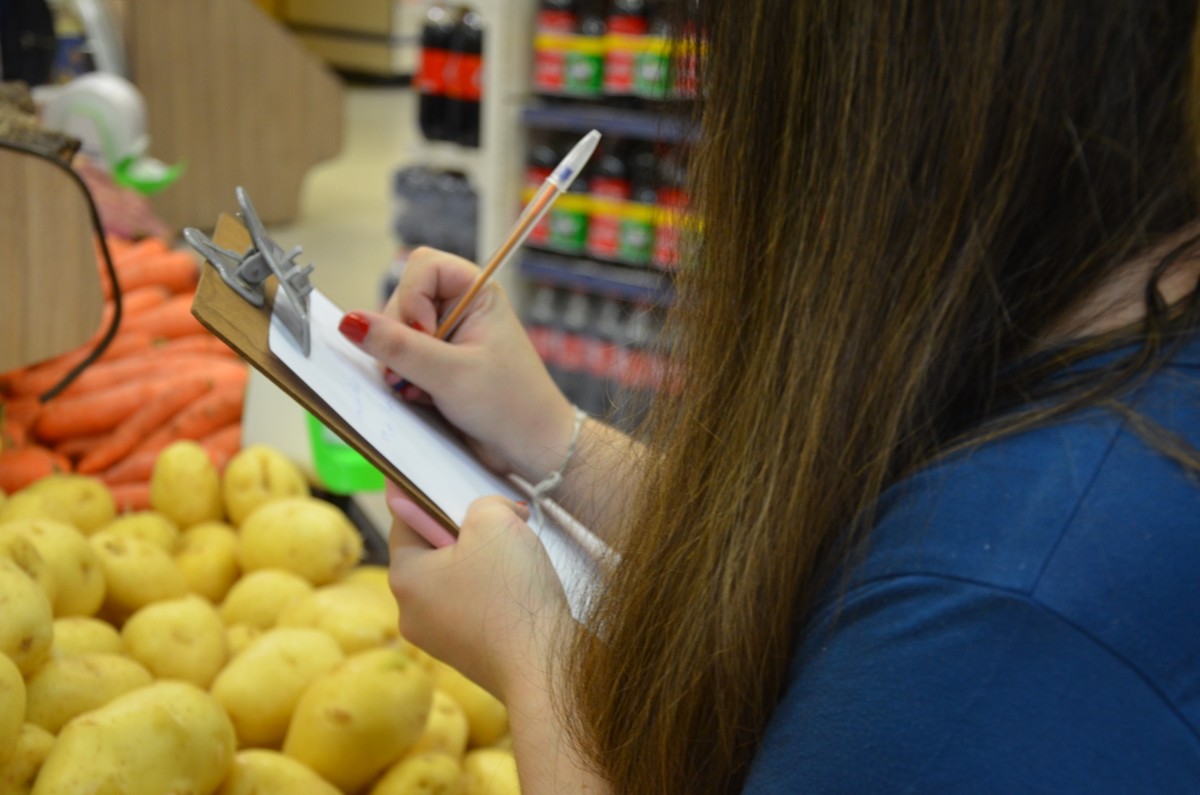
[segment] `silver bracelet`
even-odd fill
[[[573,458],[576,451],[581,434],[581,430],[587,414],[578,407],[573,405],[574,415],[574,421],[571,439],[564,460],[558,469],[546,477],[533,487],[531,494],[531,498],[534,503],[557,487],[562,483],[565,470]]]

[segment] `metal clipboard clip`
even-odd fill
[[[252,242],[250,249],[241,254],[225,249],[194,227],[183,229],[183,236],[218,272],[225,283],[253,306],[262,307],[266,301],[264,282],[272,274],[277,278],[278,286],[274,296],[273,311],[307,358],[310,353],[311,341],[309,314],[309,296],[313,288],[309,276],[315,267],[310,264],[302,267],[295,262],[303,249],[298,245],[287,253],[268,236],[244,188],[238,186],[236,193],[242,217]]]

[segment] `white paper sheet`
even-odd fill
[[[269,335],[269,349],[377,450],[459,526],[471,502],[483,496],[502,495],[513,500],[528,499],[511,484],[488,470],[472,455],[435,412],[400,401],[382,379],[377,362],[350,343],[336,330],[343,313],[326,297],[315,289],[310,298],[311,352],[306,358],[276,317],[272,317]],[[584,549],[600,543],[576,522],[570,527],[583,546],[547,514],[541,526],[533,526],[559,576],[575,619],[583,622],[597,573],[596,562]]]

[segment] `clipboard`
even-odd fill
[[[262,284],[265,300],[262,306],[255,306],[224,281],[215,262],[213,267],[203,266],[192,306],[192,313],[203,326],[233,349],[277,386],[311,413],[398,486],[426,512],[457,537],[457,527],[450,517],[322,399],[315,391],[270,351],[269,332],[278,285],[276,276],[267,277]],[[211,242],[232,252],[247,252],[253,245],[249,231],[243,223],[231,215],[220,214]]]

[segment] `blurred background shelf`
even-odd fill
[[[605,135],[666,143],[686,143],[694,140],[696,133],[685,116],[653,110],[645,110],[568,102],[561,103],[541,101],[528,104],[522,109],[521,120],[529,128],[579,133],[583,134],[595,128]]]
[[[664,272],[629,268],[597,261],[527,249],[522,255],[520,266],[521,275],[530,281],[572,291],[577,291],[632,303],[666,306],[673,300],[674,292],[670,275]]]

